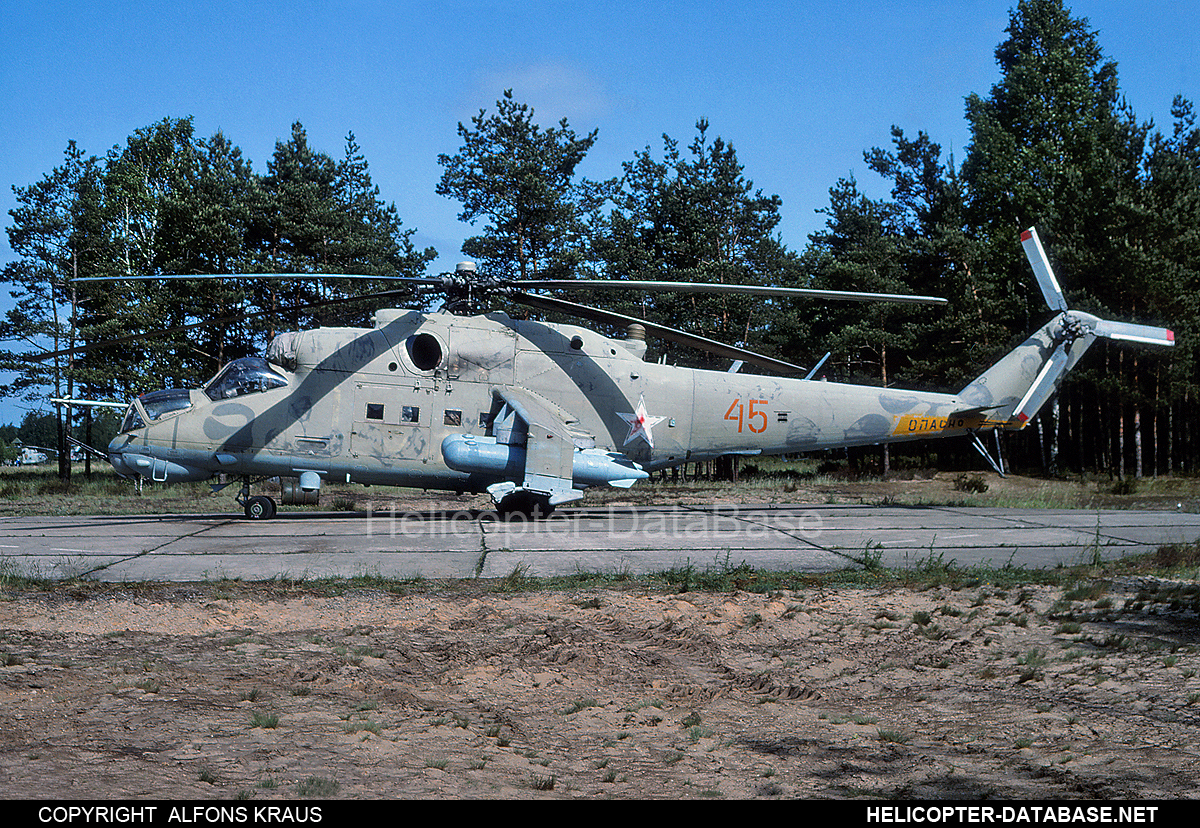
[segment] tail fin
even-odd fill
[[[1083,312],[1070,310],[1034,227],[1022,233],[1022,243],[1048,305],[1058,312],[1055,317],[1007,355],[960,391],[959,398],[966,406],[990,410],[992,422],[1008,428],[1022,428],[1057,390],[1065,374],[1074,366],[1097,337],[1157,346],[1174,346],[1174,333],[1167,329],[1101,319]]]

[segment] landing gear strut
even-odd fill
[[[274,517],[277,511],[277,504],[271,497],[263,495],[250,496],[250,478],[243,478],[242,486],[236,499],[243,507],[246,518],[253,520],[268,520]]]

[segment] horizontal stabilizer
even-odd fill
[[[979,406],[957,409],[949,415],[952,418],[967,418],[982,415],[989,411],[993,411],[1001,406],[995,403],[995,405]]]

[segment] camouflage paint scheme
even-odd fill
[[[472,317],[381,310],[375,329],[322,329],[285,335],[271,347],[272,366],[287,385],[214,402],[200,389],[190,390],[191,407],[154,418],[143,415],[144,426],[119,435],[108,448],[117,466],[136,472],[135,458],[145,457],[150,478],[169,481],[208,478],[213,472],[294,477],[311,470],[328,480],[479,492],[497,481],[493,476],[450,469],[442,457],[441,443],[452,435],[489,435],[489,421],[503,408],[505,392],[541,403],[545,430],[573,450],[596,448],[622,455],[647,471],[730,454],[772,454],[964,434],[968,429],[1006,425],[1005,417],[1036,375],[1048,336],[1046,327],[996,367],[953,396],[827,382],[683,368],[644,362],[628,340],[611,339],[580,327],[514,320],[501,313]],[[419,369],[411,353],[417,336],[434,337],[442,356],[432,368]]]
[[[595,485],[629,486],[656,470],[730,454],[753,456],[956,436],[993,429],[1024,427],[1098,335],[1169,345],[1174,341],[1169,331],[1108,322],[1064,308],[1060,312],[1007,355],[956,393],[934,393],[771,376],[692,369],[645,362],[645,340],[609,338],[583,327],[513,319],[501,312],[472,316],[380,309],[373,329],[326,328],[277,336],[260,368],[269,373],[259,386],[207,393],[203,389],[154,393],[177,397],[160,412],[147,394],[131,405],[123,431],[109,446],[109,459],[119,472],[166,482],[207,479],[218,472],[241,478],[246,498],[251,478],[298,478],[303,490],[316,490],[324,480],[459,491],[489,491],[498,504],[515,493],[536,497],[549,507],[578,498],[582,489]],[[1026,246],[1032,260],[1043,251]]]

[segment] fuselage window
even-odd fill
[[[461,427],[462,423],[462,410],[445,409],[444,414],[444,425],[450,426]]]
[[[384,405],[380,404],[368,403],[366,410],[366,419],[371,420],[384,420]]]
[[[401,411],[401,422],[406,423],[418,423],[420,414],[420,409],[416,406],[402,406]]]

